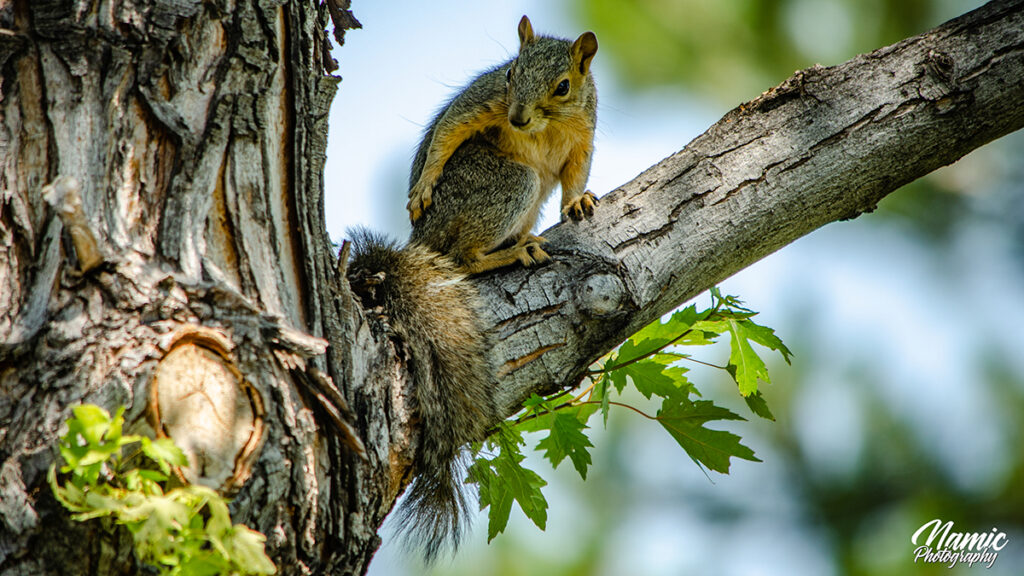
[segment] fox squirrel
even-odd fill
[[[462,489],[465,463],[462,447],[485,438],[489,430],[503,419],[492,396],[496,370],[489,364],[490,339],[482,319],[485,313],[476,289],[467,276],[518,263],[527,266],[550,259],[540,245],[546,240],[531,233],[542,205],[558,183],[562,186],[562,216],[578,220],[593,213],[596,197],[585,188],[590,168],[596,119],[596,91],[589,67],[598,47],[595,35],[587,31],[574,41],[536,35],[526,15],[519,22],[519,56],[478,76],[443,108],[429,126],[418,149],[411,172],[408,210],[414,225],[409,243],[403,249],[367,231],[356,231],[348,276],[354,291],[367,310],[380,310],[395,337],[408,348],[421,432],[413,467],[414,481],[398,513],[399,530],[409,543],[421,547],[429,564],[445,547],[457,548],[470,509]]]

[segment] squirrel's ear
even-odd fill
[[[518,28],[518,33],[520,40],[520,46],[521,48],[534,41],[535,38],[531,22],[525,14],[520,21]]]
[[[590,64],[598,48],[596,36],[593,32],[587,31],[580,36],[572,45],[571,50],[571,54],[574,61],[578,66],[579,73],[584,75],[588,72]]]

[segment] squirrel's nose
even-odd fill
[[[508,117],[511,124],[518,128],[522,128],[528,125],[531,120],[530,110],[525,106],[519,104],[515,104],[510,107]]]

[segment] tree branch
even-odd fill
[[[755,100],[737,107],[686,147],[603,198],[592,219],[579,223],[564,223],[544,232],[553,262],[538,268],[513,270],[479,279],[501,341],[494,351],[497,366],[502,366],[500,394],[510,415],[531,392],[547,392],[576,383],[588,365],[638,329],[743,268],[825,224],[869,212],[890,192],[1024,125],[1024,2],[996,1],[925,33],[829,68],[817,66],[799,72]]]

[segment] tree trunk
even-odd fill
[[[268,550],[283,574],[362,574],[380,542],[376,532],[406,482],[418,439],[403,348],[370,328],[340,272],[323,223],[322,181],[327,113],[337,80],[324,74],[328,7],[336,22],[355,22],[333,2],[154,0],[19,0],[0,5],[0,423],[0,572],[7,574],[109,574],[135,571],[128,537],[100,522],[74,523],[54,500],[45,481],[63,421],[80,401],[127,406],[134,428],[173,437],[192,457],[184,477],[234,494],[233,517],[268,535]],[[736,271],[822,225],[867,211],[894,189],[1024,125],[1024,1],[997,1],[929,32],[834,67],[807,69],[722,119],[687,147],[604,198],[592,220],[558,226],[545,233],[553,263],[531,269],[515,268],[478,279],[500,342],[493,352],[500,371],[496,393],[509,415],[527,395],[574,384],[589,364],[633,331]]]

